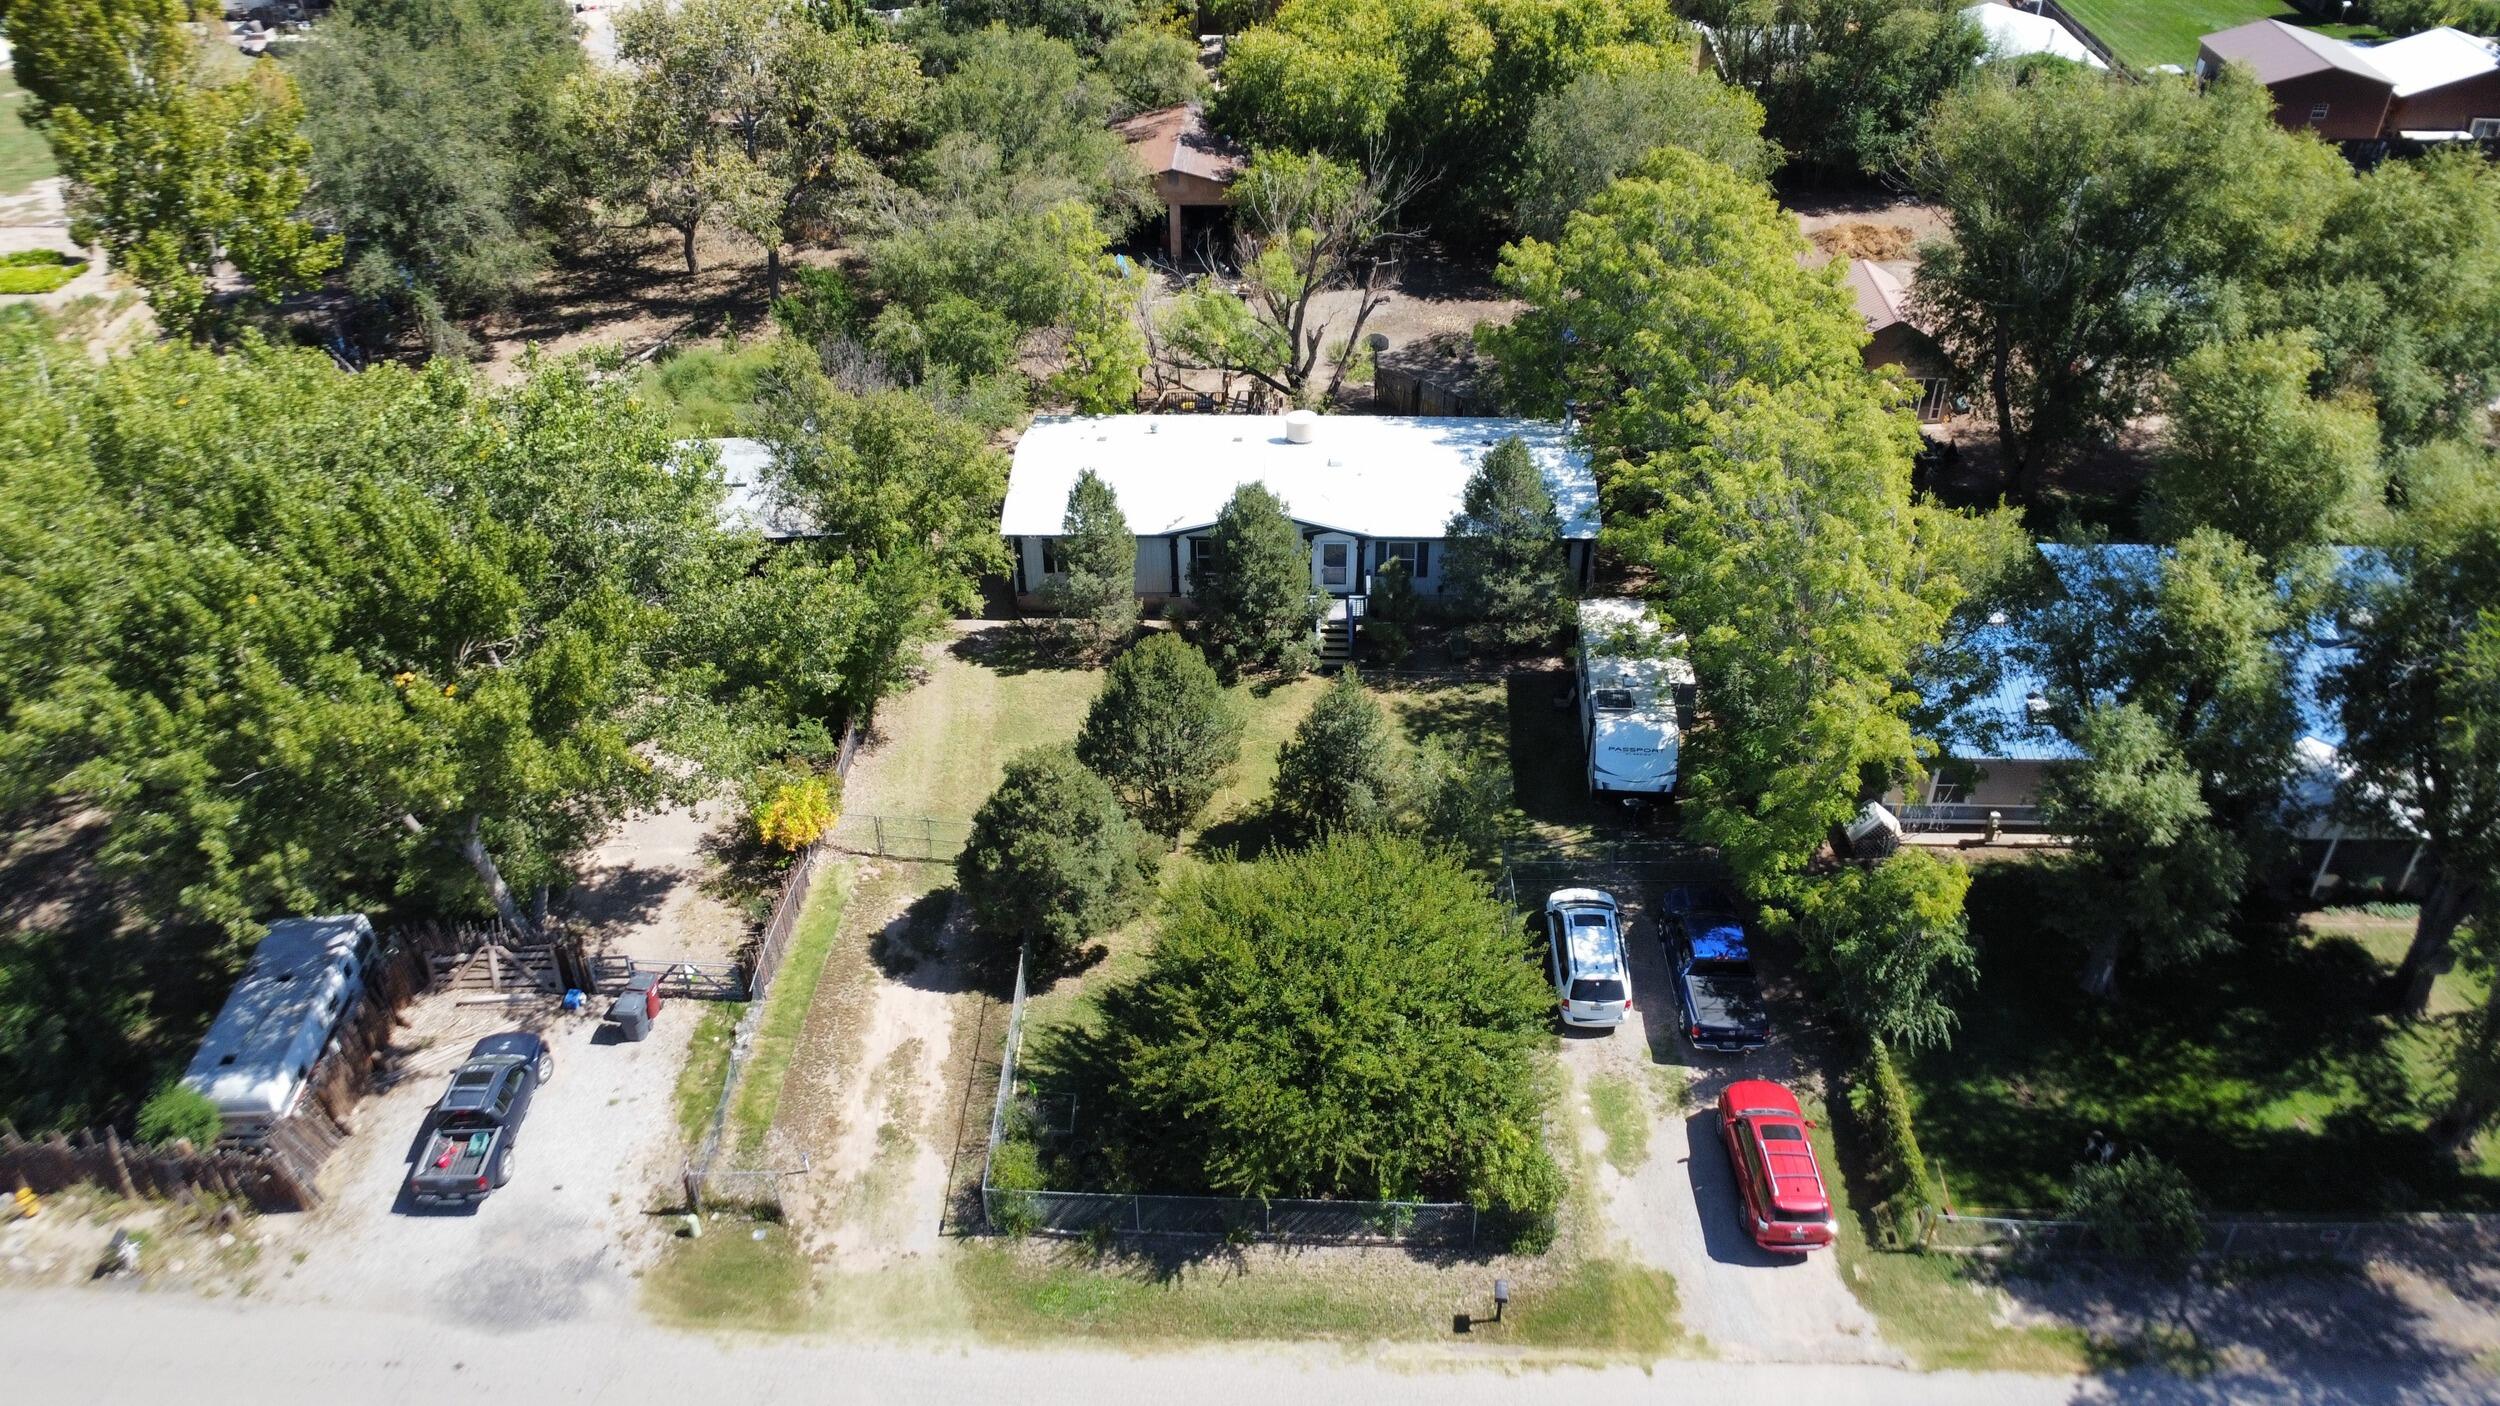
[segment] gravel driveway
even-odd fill
[[[590,1016],[566,1017],[549,1007],[460,1007],[445,993],[412,1006],[410,1040],[427,1040],[406,1080],[359,1108],[359,1131],[335,1154],[321,1176],[327,1204],[308,1216],[267,1220],[271,1252],[263,1263],[286,1267],[267,1284],[271,1296],[405,1312],[498,1334],[577,1319],[629,1314],[634,1298],[633,1275],[668,1224],[648,1212],[673,1200],[678,1151],[672,1103],[673,1085],[701,1009],[692,1001],[668,1004],[648,1041],[616,1044]],[[535,1099],[522,1132],[513,1180],[471,1211],[412,1207],[402,1189],[445,1078],[477,1037],[510,1027],[538,1029],[555,1050],[555,1074]]]
[[[1732,1174],[1710,1108],[1720,1088],[1740,1077],[1762,1077],[1795,1084],[1799,1072],[1793,1052],[1781,1042],[1743,1057],[1696,1056],[1677,1038],[1675,997],[1651,908],[1655,886],[1618,885],[1612,889],[1624,912],[1636,1012],[1613,1034],[1570,1033],[1560,1037],[1575,1096],[1585,1101],[1591,1080],[1614,1076],[1634,1085],[1650,1118],[1647,1159],[1627,1175],[1601,1161],[1598,1184],[1614,1237],[1633,1258],[1674,1274],[1686,1327],[1724,1358],[1742,1361],[1905,1363],[1903,1355],[1881,1342],[1874,1321],[1841,1281],[1834,1256],[1828,1251],[1802,1256],[1777,1255],[1758,1248],[1740,1228]],[[1689,1090],[1681,1109],[1665,1094],[1680,1083]]]

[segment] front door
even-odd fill
[[[1338,595],[1350,594],[1354,589],[1354,544],[1350,539],[1323,535],[1313,541],[1313,578],[1316,589]]]

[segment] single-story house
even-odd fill
[[[2398,138],[2419,142],[2500,138],[2500,44],[2444,26],[2383,44],[2359,45],[2274,20],[2260,20],[2203,37],[2196,74],[2209,79],[2233,62],[2245,66],[2274,96],[2276,121],[2289,129],[2314,131],[2324,139],[2342,142]]]
[[[1934,733],[1942,751],[1919,794],[1886,796],[1908,833],[1986,831],[1993,823],[2009,832],[2038,831],[2041,787],[2050,772],[2083,759],[2084,754],[2050,723],[2050,685],[2030,660],[2020,622],[1999,614],[1983,622],[1960,642],[1982,689],[1952,706]],[[2321,619],[2291,665],[2291,686],[2298,727],[2298,769],[2286,791],[2286,808],[2321,883],[2340,857],[2347,877],[2362,863],[2398,891],[2418,876],[2419,843],[2402,816],[2391,810],[2383,823],[2355,829],[2329,812],[2345,782],[2339,758],[2345,735],[2341,715],[2326,694],[2326,679],[2351,656],[2332,619]],[[2038,550],[2064,589],[2080,596],[2100,582],[2148,578],[2159,569],[2165,548],[2124,544],[2089,547],[2044,543]],[[2346,571],[2367,569],[2368,556],[2349,551]],[[1930,681],[1930,696],[1950,696],[1952,681]]]
[[[1418,593],[1435,596],[1443,589],[1447,522],[1460,511],[1465,486],[1491,447],[1514,435],[1526,445],[1556,503],[1573,573],[1584,585],[1590,578],[1599,523],[1597,486],[1587,456],[1563,425],[1522,419],[1321,415],[1299,410],[1282,416],[1184,415],[1055,416],[1038,418],[1016,447],[1000,528],[1011,546],[1017,599],[1036,606],[1043,584],[1059,570],[1056,552],[1071,488],[1088,468],[1110,486],[1137,541],[1134,589],[1148,602],[1188,597],[1218,514],[1241,486],[1260,482],[1280,498],[1309,545],[1313,592],[1340,599],[1367,596],[1371,574],[1392,557],[1408,561]]]
[[[1870,337],[1861,354],[1868,368],[1898,367],[1918,387],[1917,414],[1924,423],[1944,419],[1950,405],[1950,364],[1939,343],[1914,320],[1907,288],[1896,274],[1875,261],[1859,259],[1848,263],[1844,276]]]
[[[1988,40],[1988,51],[1978,62],[2020,58],[2038,54],[2061,59],[2105,71],[2109,65],[2055,17],[1992,1],[1965,7],[1960,13],[1980,28]]]
[[[1194,102],[1138,114],[1114,124],[1114,128],[1149,174],[1155,191],[1167,210],[1164,254],[1175,261],[1182,259],[1190,238],[1210,234],[1222,223],[1232,203],[1231,185],[1247,157],[1238,145],[1206,131],[1202,104]]]

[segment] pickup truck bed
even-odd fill
[[[1702,1048],[1724,1051],[1748,1050],[1761,1047],[1767,1040],[1767,1013],[1758,981],[1749,973],[1715,964],[1691,964],[1677,975],[1683,996],[1688,1040]]]

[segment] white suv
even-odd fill
[[[1610,1029],[1620,1025],[1631,1010],[1625,945],[1622,939],[1618,905],[1609,893],[1593,889],[1563,889],[1550,894],[1545,907],[1549,975],[1557,994],[1560,1020],[1571,1027]]]

